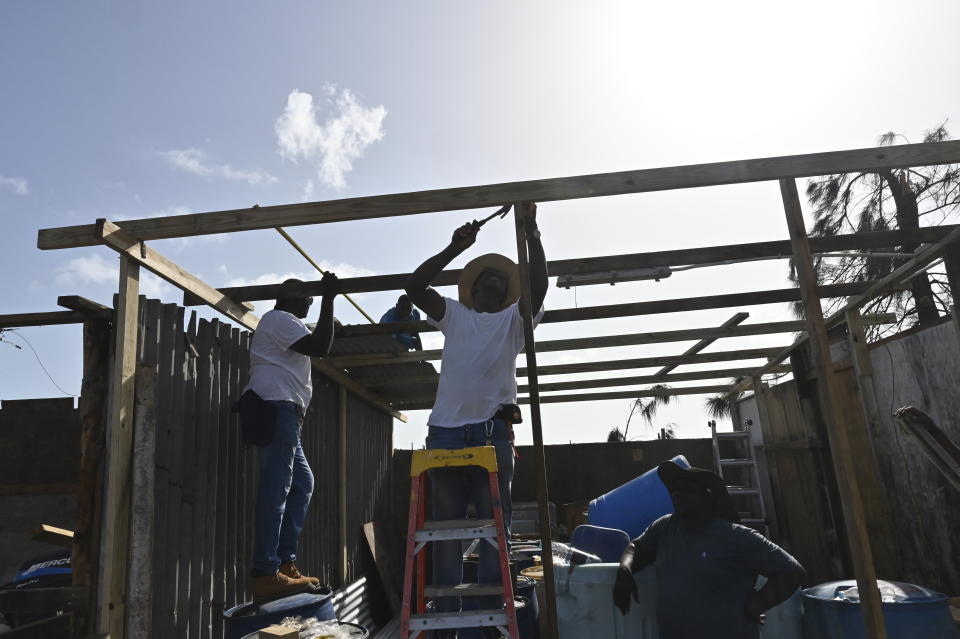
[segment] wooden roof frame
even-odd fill
[[[886,636],[860,492],[853,478],[854,451],[831,391],[832,369],[825,330],[838,324],[872,298],[922,270],[960,239],[960,229],[956,229],[879,281],[856,293],[840,312],[825,322],[813,272],[811,240],[807,237],[795,179],[848,172],[884,170],[960,162],[960,140],[640,170],[398,194],[123,221],[121,227],[109,222],[39,230],[38,247],[45,250],[105,244],[121,254],[120,282],[116,326],[117,341],[110,412],[111,450],[105,509],[106,548],[112,548],[104,563],[99,594],[99,631],[123,637],[126,538],[120,525],[130,506],[122,498],[129,493],[129,460],[139,281],[139,270],[142,266],[251,330],[259,319],[240,301],[225,295],[145,245],[148,240],[510,205],[526,201],[542,202],[762,181],[779,181],[790,236],[789,246],[797,264],[800,296],[806,312],[807,335],[777,355],[751,377],[755,380],[775,367],[803,342],[811,343],[824,402],[827,425],[854,566],[861,595],[863,618],[869,636]],[[522,217],[514,213],[517,247],[522,282],[521,311],[524,317],[528,384],[536,461],[547,602],[555,600],[542,433],[538,371],[529,300],[530,284]],[[369,401],[381,401],[328,362],[319,362],[324,372],[351,389],[360,388]],[[618,309],[580,313],[564,312],[573,320],[614,316],[638,305],[617,305]],[[556,638],[556,611],[552,605],[544,605],[547,639]],[[746,246],[733,258],[748,259]],[[593,399],[607,398],[616,393],[595,393]],[[728,389],[732,393],[750,382]]]

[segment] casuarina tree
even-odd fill
[[[960,165],[941,165],[927,167],[831,175],[810,179],[805,192],[813,214],[813,224],[809,231],[811,237],[901,229],[905,230],[954,222],[960,217]],[[911,278],[909,287],[877,298],[864,307],[864,312],[895,312],[898,320],[897,328],[932,322],[949,309],[952,298],[946,279],[936,268]],[[903,263],[907,257],[890,257],[892,253],[911,254],[919,247],[914,243],[870,249],[848,257],[814,257],[814,265],[818,283],[827,284],[868,281],[882,278]],[[946,124],[925,132],[923,142],[940,142],[950,139]],[[880,137],[879,144],[884,145],[910,141],[900,134],[889,132]],[[836,300],[825,306],[825,312],[837,308],[844,300]],[[796,282],[795,270],[791,261],[791,280]],[[803,314],[799,304],[793,307],[798,316]]]

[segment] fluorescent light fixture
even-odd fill
[[[559,275],[557,279],[557,286],[561,288],[570,288],[576,286],[581,286],[603,284],[615,285],[615,283],[645,280],[653,280],[657,281],[671,276],[672,272],[671,267],[664,267],[629,269],[625,270],[567,274]]]

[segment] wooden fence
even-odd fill
[[[236,414],[230,410],[247,382],[251,333],[217,321],[198,320],[194,313],[186,321],[183,307],[149,300],[141,304],[135,423],[134,496],[145,486],[153,497],[132,502],[128,629],[151,629],[154,637],[221,638],[223,610],[247,600],[257,471],[256,449],[242,446]],[[318,375],[314,376],[314,398],[304,421],[302,441],[315,476],[315,492],[302,537],[298,565],[335,588],[365,575],[370,567],[361,524],[388,515],[392,446],[392,419]],[[346,503],[341,505],[341,477],[347,472]],[[346,424],[341,424],[341,397],[347,397]],[[341,452],[341,432],[347,433],[344,458]],[[346,507],[345,525],[341,525],[341,508]]]

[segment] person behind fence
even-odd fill
[[[389,323],[419,321],[421,318],[419,312],[415,309],[408,295],[404,294],[399,296],[395,306],[389,309],[380,319],[380,323]],[[393,337],[409,350],[423,350],[421,340],[419,334],[401,333],[396,333]]]
[[[325,357],[332,345],[334,326],[333,308],[337,289],[337,277],[327,272],[321,281],[322,300],[318,321],[312,333],[304,323],[314,298],[296,292],[302,281],[291,279],[282,283],[286,294],[277,299],[274,309],[263,315],[251,340],[249,382],[238,405],[245,442],[257,445],[260,471],[255,510],[252,568],[252,594],[254,601],[263,601],[301,592],[319,583],[318,579],[301,574],[295,564],[298,543],[313,492],[314,478],[300,441],[303,419],[312,396],[311,357]]]
[[[675,511],[654,521],[644,533],[630,543],[622,555],[613,593],[614,603],[625,616],[629,611],[631,599],[640,602],[633,573],[653,563],[656,577],[656,611],[659,636],[663,639],[758,639],[760,626],[765,620],[764,612],[789,598],[800,586],[805,574],[800,563],[784,550],[753,530],[738,524],[739,518],[722,479],[711,471],[695,468],[685,469],[668,460],[658,466],[658,474],[669,491]],[[759,590],[755,589],[758,574],[768,580]]]
[[[445,335],[440,376],[435,402],[428,420],[427,449],[455,449],[487,445],[495,446],[503,516],[508,540],[512,514],[510,495],[514,464],[512,423],[518,423],[516,361],[525,344],[523,321],[519,308],[520,280],[517,265],[503,255],[486,254],[467,263],[460,276],[458,300],[442,297],[428,284],[455,258],[475,243],[480,226],[475,220],[456,229],[449,245],[418,267],[405,284],[410,299],[427,314],[427,322]],[[432,519],[465,519],[469,502],[474,504],[478,518],[493,518],[487,473],[478,468],[431,470]],[[536,204],[524,204],[522,211],[530,260],[531,303],[534,327],[540,321],[548,283],[545,257],[536,223]],[[461,584],[463,565],[459,540],[433,543],[433,584]],[[500,583],[497,552],[490,544],[479,545],[478,583]],[[502,605],[499,597],[464,599],[464,607],[494,608]],[[456,611],[460,606],[457,599],[447,597],[436,600],[438,613]],[[435,635],[442,638],[456,637],[456,631],[444,629]],[[484,636],[500,636],[496,629],[484,628]]]

